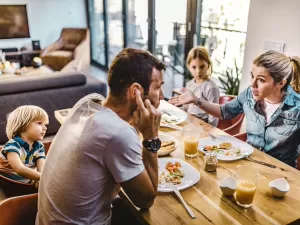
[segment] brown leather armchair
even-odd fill
[[[45,48],[41,53],[41,57],[44,65],[46,65],[53,69],[57,71],[61,70],[66,65],[73,60],[81,61],[81,66],[84,67],[88,66],[90,63],[90,53],[89,30],[85,28],[84,29],[76,28],[63,28],[60,38],[54,43]]]

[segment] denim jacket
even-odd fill
[[[271,121],[267,124],[264,114],[259,105],[261,105],[253,99],[251,87],[249,87],[233,100],[226,104],[221,106],[222,119],[230,119],[235,117],[241,113],[245,113],[246,121],[247,143],[260,150],[286,163],[291,166],[296,167],[297,160],[300,150],[300,94],[294,91],[291,86],[288,86],[285,97],[283,101],[271,117]]]

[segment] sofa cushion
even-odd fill
[[[73,72],[80,71],[81,67],[81,61],[79,60],[73,60],[70,62],[64,67],[59,71],[63,73],[66,72]]]
[[[73,52],[71,51],[61,50],[57,50],[59,51],[53,51],[48,53],[47,56],[52,56],[61,57],[72,58],[73,54]]]
[[[59,71],[70,62],[71,62],[73,58],[71,57],[59,56],[47,55],[42,57],[43,64],[46,65],[52,69],[56,71]]]
[[[61,88],[73,86],[84,85],[86,82],[86,76],[80,72],[76,72],[64,73],[56,72],[56,73],[44,75],[36,76],[37,75],[31,76],[23,76],[17,77],[13,79],[4,79],[0,81],[0,96],[3,95],[20,93],[25,92],[29,92],[43,90]]]

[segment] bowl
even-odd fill
[[[223,194],[223,195],[227,196],[231,196],[235,193],[236,189],[236,182],[232,177],[228,177],[226,178],[222,178],[224,179],[220,180],[219,185],[221,190]]]
[[[163,156],[168,155],[175,150],[178,146],[178,140],[173,137],[169,135],[161,134],[159,134],[159,139],[161,140],[162,144],[165,142],[169,142],[169,141],[173,142],[173,145],[174,147],[166,149],[165,150],[161,148],[162,149],[159,149],[157,153],[158,153],[158,156]]]
[[[287,182],[285,178],[280,178],[278,179],[272,180],[269,184],[269,186],[271,190],[272,195],[276,197],[282,197],[289,191],[290,187],[289,183]]]

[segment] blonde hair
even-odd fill
[[[7,121],[6,129],[6,133],[8,138],[11,139],[23,132],[32,121],[38,121],[40,120],[45,122],[46,123],[50,122],[49,121],[48,114],[41,108],[37,106],[31,105],[26,105],[19,107],[9,114]]]
[[[283,90],[286,90],[289,84],[291,85],[296,92],[300,92],[300,58],[295,56],[291,57],[286,56],[285,54],[271,50],[262,54],[255,59],[254,59],[253,63],[257,66],[261,66],[267,69],[274,80],[276,84],[277,83],[278,83],[285,79],[287,82],[283,88]]]
[[[199,46],[195,47],[189,51],[186,62],[188,67],[189,65],[193,59],[196,59],[203,60],[208,64],[209,68],[209,74],[206,76],[210,76],[211,75],[213,70],[212,69],[212,62],[208,52],[206,48],[202,46]]]

